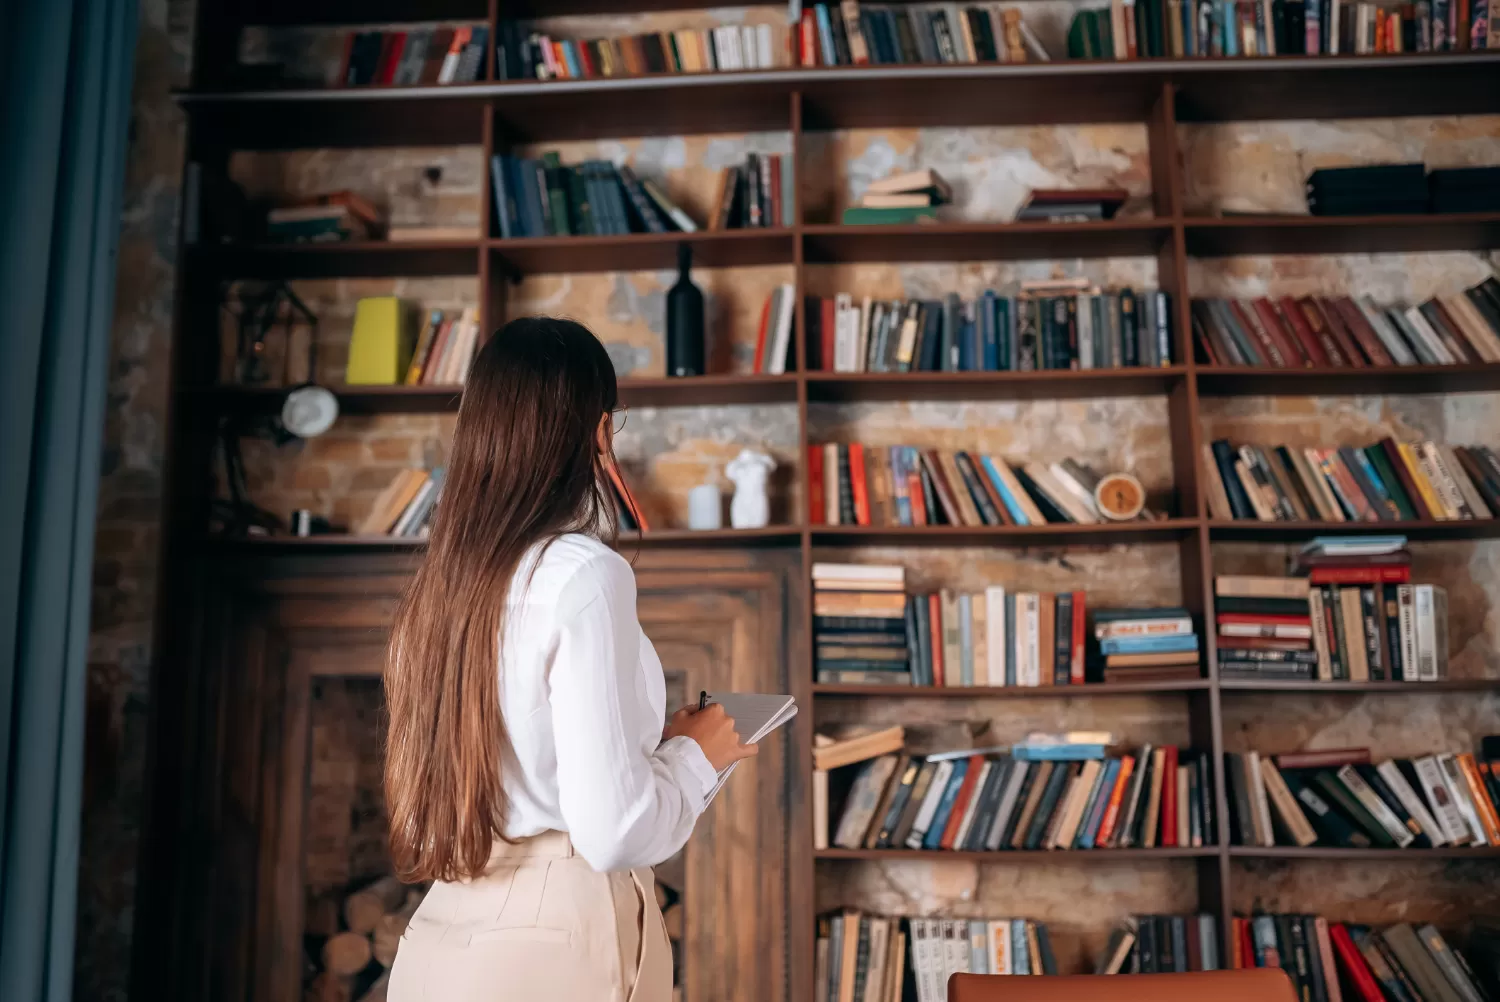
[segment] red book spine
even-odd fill
[[[1161,803],[1160,808],[1160,834],[1158,845],[1164,847],[1175,847],[1177,843],[1177,775],[1178,749],[1174,746],[1168,745],[1164,749]]]
[[[809,445],[808,450],[808,467],[809,524],[818,525],[824,524],[826,520],[826,501],[824,483],[824,448],[819,445]]]
[[[1246,305],[1244,301],[1230,299],[1225,302],[1235,314],[1244,330],[1250,333],[1267,359],[1275,368],[1286,368],[1291,364],[1278,343],[1273,340],[1264,328],[1254,310]]]
[[[1347,295],[1332,300],[1333,307],[1339,314],[1345,325],[1373,365],[1380,366],[1394,365],[1394,361],[1356,304]]]
[[[766,370],[766,351],[771,303],[771,297],[767,296],[764,302],[758,328],[758,332],[753,361],[753,372],[757,374],[764,374]]]
[[[1254,944],[1249,921],[1244,919],[1239,919],[1240,924],[1238,938],[1238,945],[1242,958],[1243,966],[1247,968],[1256,968]]]
[[[1310,617],[1306,615],[1246,613],[1218,613],[1215,620],[1220,624],[1243,624],[1310,625]]]
[[[1290,328],[1307,356],[1315,367],[1340,366],[1345,364],[1340,352],[1336,360],[1330,356],[1329,347],[1337,353],[1337,346],[1332,344],[1326,345],[1317,337],[1304,314],[1295,300],[1290,297],[1282,297],[1276,304],[1286,324]]]
[[[821,319],[820,332],[820,368],[824,371],[833,371],[835,367],[836,321],[836,300],[829,296],[820,301],[820,315]]]
[[[969,758],[966,773],[952,806],[940,843],[941,849],[952,849],[969,801],[973,794],[979,774],[984,764],[983,755],[974,755]]]
[[[1285,329],[1272,303],[1268,298],[1262,297],[1251,304],[1269,337],[1278,344],[1291,367],[1307,367],[1310,363],[1308,357],[1293,334]]]
[[[1243,969],[1245,965],[1244,961],[1245,957],[1242,940],[1242,936],[1245,923],[1245,919],[1236,916],[1231,919],[1231,969]]]
[[[802,13],[800,28],[801,47],[800,52],[800,65],[804,67],[813,67],[819,65],[818,50],[818,38],[814,12],[809,8],[805,8]]]
[[[1384,996],[1370,969],[1342,923],[1332,923],[1329,927],[1329,938],[1334,950],[1349,981],[1358,992],[1363,1002],[1384,1002]]]
[[[854,443],[849,446],[851,485],[857,525],[866,526],[871,525],[871,516],[869,500],[869,489],[863,444]]]
[[[782,218],[782,168],[780,155],[770,155],[769,160],[770,191],[769,198],[771,210],[771,218],[765,222],[768,227],[780,227]]]
[[[1322,314],[1325,323],[1333,337],[1337,340],[1345,353],[1361,367],[1368,367],[1370,363],[1368,357],[1359,346],[1343,319],[1332,299],[1324,297],[1315,300]]]
[[[1085,592],[1075,590],[1072,594],[1071,655],[1070,674],[1069,678],[1070,684],[1081,685],[1085,682],[1084,662],[1086,623]]]
[[[1366,584],[1407,583],[1411,580],[1410,566],[1388,566],[1383,567],[1349,568],[1315,568],[1310,571],[1309,583],[1314,585],[1333,584]]]
[[[1371,760],[1370,748],[1345,748],[1284,754],[1274,757],[1278,769],[1327,768],[1351,764],[1369,764]]]
[[[1330,356],[1334,359],[1334,352],[1344,360],[1340,364],[1352,367],[1366,367],[1364,359],[1351,343],[1347,343],[1329,322],[1319,301],[1310,297],[1297,301],[1308,323]]]
[[[938,687],[945,686],[943,656],[941,598],[938,593],[928,594],[931,647],[930,658],[932,665],[933,686]]]

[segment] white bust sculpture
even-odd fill
[[[726,466],[726,476],[736,485],[730,508],[731,524],[734,528],[757,528],[766,526],[769,521],[769,506],[767,491],[769,473],[775,469],[776,463],[769,455],[746,447]]]

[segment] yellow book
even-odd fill
[[[407,371],[413,354],[415,335],[406,306],[398,297],[370,297],[359,300],[356,307],[345,380],[349,385],[394,385],[401,382]]]
[[[1397,443],[1398,452],[1419,492],[1425,504],[1435,519],[1447,519],[1447,507],[1442,503],[1419,462],[1412,446],[1406,443]]]

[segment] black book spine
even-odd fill
[[[1414,836],[1414,841],[1409,845],[1421,848],[1431,848],[1431,841],[1372,764],[1359,764],[1354,767],[1359,774],[1398,819]]]
[[[1018,790],[999,841],[1000,849],[1009,848],[1016,835],[1023,807],[1035,782],[1038,770],[1035,763],[1027,762],[1015,762],[1016,767],[1025,770],[1021,784]]]
[[[1054,632],[1055,656],[1053,678],[1054,685],[1064,686],[1070,683],[1071,656],[1072,650],[1072,623],[1073,595],[1069,592],[1059,592],[1056,597]]]
[[[1234,469],[1236,454],[1226,439],[1212,442],[1211,449],[1217,470],[1229,501],[1233,516],[1237,519],[1255,519],[1255,511]]]
[[[1126,288],[1120,292],[1119,301],[1122,353],[1122,364],[1126,367],[1134,367],[1139,365],[1140,355],[1139,308],[1137,297],[1132,289]]]
[[[918,656],[914,664],[914,682],[923,685],[934,685],[933,665],[931,658],[932,643],[929,596],[925,594],[917,594],[915,598],[917,631],[918,635]]]
[[[917,596],[908,595],[906,599],[905,618],[905,640],[908,653],[908,663],[914,685],[924,684],[920,681],[921,674],[920,663],[919,633],[917,619]]]
[[[1075,770],[1066,767],[1071,763],[1058,763],[1051,773],[1023,844],[1024,849],[1038,849],[1052,816],[1057,807],[1058,801],[1070,778],[1075,774]]]
[[[838,491],[839,521],[841,525],[853,525],[857,523],[854,505],[850,467],[849,446],[841,443],[837,446],[838,456]]]
[[[1386,646],[1388,658],[1390,680],[1400,681],[1404,679],[1406,667],[1402,658],[1402,647],[1400,637],[1398,584],[1383,584],[1382,589],[1382,599],[1386,615]]]
[[[1156,973],[1158,969],[1155,916],[1141,916],[1138,924],[1136,950],[1138,973]]]

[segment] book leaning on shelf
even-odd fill
[[[461,386],[465,384],[468,372],[479,342],[479,317],[477,307],[465,307],[460,311],[432,309],[425,312],[421,329],[417,336],[411,361],[402,381],[406,385]]]
[[[1221,959],[1219,925],[1213,914],[1201,913],[1190,915],[1144,915],[1127,917],[1113,931],[1103,951],[1097,959],[1093,973],[1101,975],[1109,974],[1164,973],[1220,970],[1227,966]]]
[[[1290,297],[1247,299],[1193,299],[1191,305],[1194,338],[1203,356],[1212,365],[1287,368],[1343,368],[1500,363],[1500,283],[1492,277],[1461,293],[1437,296],[1419,305],[1378,306],[1370,297]]]
[[[341,86],[426,86],[473,82],[483,76],[489,29],[487,25],[479,24],[470,26],[418,28],[351,32],[346,37],[342,61],[336,80]]]
[[[1255,913],[1231,918],[1229,965],[1236,969],[1263,967],[1279,968],[1287,974],[1299,999],[1322,1002],[1483,1002],[1495,988],[1492,978],[1475,976],[1485,970],[1483,964],[1472,964],[1432,924],[1400,923],[1380,930],[1367,925],[1330,921],[1320,915]],[[1475,961],[1493,962],[1494,938],[1476,931],[1468,951]]]
[[[1487,757],[1466,753],[1437,753],[1415,758],[1374,761],[1368,748],[1344,748],[1268,756],[1253,752],[1225,754],[1226,793],[1230,809],[1229,831],[1234,844],[1265,847],[1318,845],[1354,849],[1411,849],[1500,846],[1500,817],[1497,813],[1500,768]]]
[[[414,469],[405,469],[399,472],[377,497],[368,515],[358,523],[354,531],[354,535],[373,536],[386,535],[395,537],[418,538],[427,536],[431,515],[439,499],[444,472],[441,467],[429,471]]]
[[[903,446],[882,447],[831,443],[808,446],[809,518],[811,524],[875,526],[1031,526],[1066,523],[1095,524],[1106,521],[1094,496],[1102,476],[1085,464],[1069,458],[1047,464],[1040,462],[1013,464],[994,456]],[[1136,519],[1160,519],[1159,514],[1143,509]]]
[[[962,300],[955,292],[934,300],[883,300],[845,295],[806,298],[809,358],[812,369],[840,372],[977,371],[1027,371],[1171,366],[1174,355],[1171,299],[1163,290],[1101,289],[1084,280],[1026,284],[1017,295],[1001,295],[990,289],[973,300]]]
[[[1210,515],[1219,520],[1370,522],[1489,519],[1500,506],[1500,454],[1488,446],[1453,447],[1431,442],[1400,443],[1389,437],[1371,445],[1330,448],[1242,445],[1237,448],[1224,438],[1203,446],[1201,456]]]
[[[820,816],[833,820],[832,830],[815,827],[815,848],[876,849],[984,851],[1199,847],[1215,843],[1211,763],[1207,754],[1174,746],[1147,746],[1115,753],[1111,734],[1100,732],[1072,732],[1056,735],[1035,734],[1010,747],[919,754],[889,750],[859,764],[836,820],[824,806]],[[819,817],[817,790],[829,790],[829,779],[815,783],[815,820]]]

